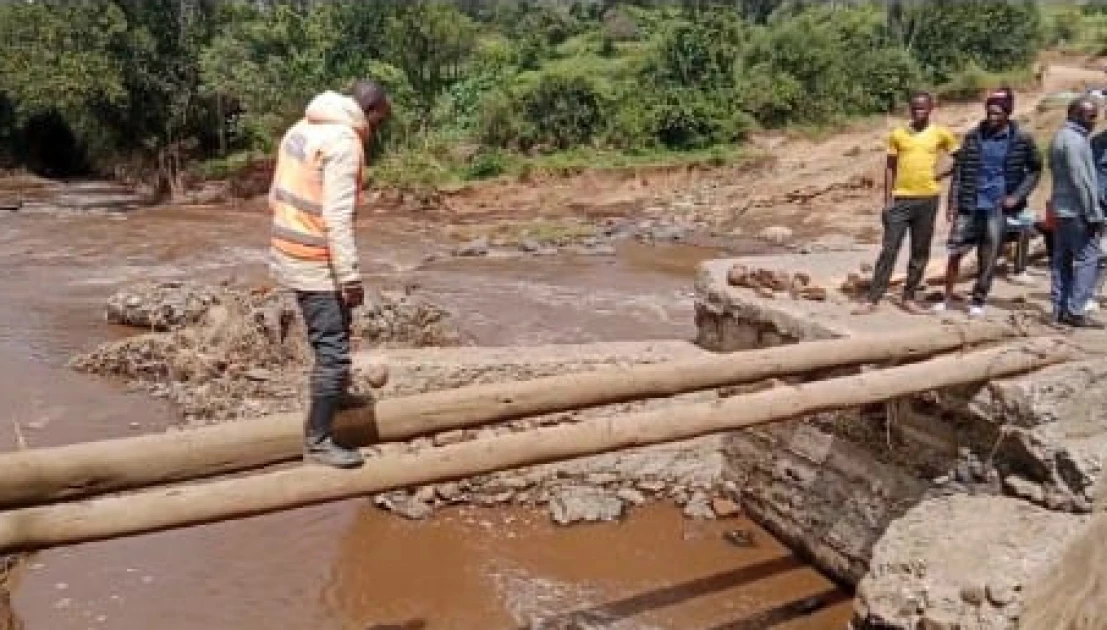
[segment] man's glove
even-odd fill
[[[346,307],[353,309],[359,307],[364,303],[365,293],[363,285],[360,281],[351,281],[353,282],[342,283],[340,292],[342,299]]]

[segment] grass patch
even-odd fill
[[[1006,86],[1016,90],[1027,88],[1035,84],[1034,73],[1029,69],[1024,69],[1006,72],[990,72],[975,65],[969,67],[957,73],[948,81],[933,90],[936,97],[940,100],[959,102],[979,100],[987,91]]]
[[[196,163],[192,166],[193,174],[205,180],[224,180],[232,178],[246,171],[257,161],[267,157],[264,153],[256,151],[243,151],[230,154],[221,158],[215,158]]]

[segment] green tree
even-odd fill
[[[1003,71],[1028,67],[1035,59],[1043,38],[1043,21],[1038,3],[1031,0],[934,0],[924,3],[902,2],[890,15],[894,17],[893,28],[905,37],[904,44],[929,76],[938,81],[948,80],[956,71],[973,64],[989,71]]]
[[[6,43],[0,50],[0,84],[16,110],[11,115],[13,132],[34,117],[56,115],[72,128],[82,146],[97,158],[112,151],[118,139],[103,123],[102,113],[125,104],[128,97],[124,64],[116,52],[124,45],[127,34],[126,16],[116,5],[105,0],[75,3],[0,3],[0,40]]]

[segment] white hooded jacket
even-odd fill
[[[336,292],[341,284],[361,280],[354,232],[354,222],[364,156],[361,144],[368,128],[365,115],[353,99],[328,90],[315,97],[305,110],[305,118],[294,127],[305,133],[311,150],[317,150],[322,154],[323,202],[322,216],[326,225],[326,234],[330,252],[330,261],[315,261],[293,258],[274,248],[270,248],[270,269],[275,280],[282,286],[296,291],[315,292]]]

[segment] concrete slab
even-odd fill
[[[851,312],[860,304],[855,296],[845,294],[838,288],[849,274],[858,272],[862,265],[873,265],[878,252],[876,247],[869,247],[859,251],[827,252],[713,260],[703,263],[698,271],[696,286],[698,307],[707,314],[728,313],[730,317],[771,323],[785,336],[796,340],[832,336],[852,336],[931,326],[937,328],[940,324],[967,320],[966,303],[956,301],[945,314],[914,315],[903,310],[889,300],[884,301],[876,313],[857,316]],[[1044,327],[1050,311],[1050,279],[1048,269],[1041,265],[1031,265],[1028,284],[1015,283],[1002,271],[994,281],[986,315],[987,320],[1018,324],[1030,328],[1041,327],[1040,332],[1051,332]],[[827,301],[821,302],[795,298],[778,291],[773,298],[763,297],[750,288],[728,286],[727,273],[736,264],[790,274],[803,273],[811,276],[812,284],[828,289]],[[1107,331],[1053,331],[1073,335],[1094,352],[1107,351]],[[941,299],[942,287],[931,284],[924,289],[928,307]],[[963,296],[971,292],[972,280],[958,283],[958,293]],[[936,249],[930,260],[943,260],[945,253]]]

